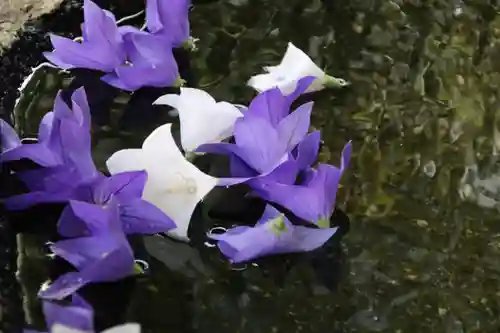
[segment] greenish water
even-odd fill
[[[352,82],[350,88],[319,95],[315,105],[314,126],[321,130],[325,143],[321,159],[335,164],[345,141],[353,140],[353,158],[337,203],[351,218],[351,229],[342,243],[345,255],[320,265],[325,278],[319,280],[309,267],[298,265],[281,277],[279,260],[266,269],[252,264],[235,271],[222,262],[210,268],[203,264],[207,256],[218,262],[216,251],[208,248],[200,254],[183,244],[163,245],[165,263],[151,260],[150,275],[139,281],[128,318],[142,322],[144,332],[261,332],[413,332],[500,332],[500,226],[498,215],[500,192],[498,117],[500,113],[499,84],[500,20],[495,13],[499,8],[486,1],[469,1],[459,16],[453,15],[457,1],[390,0],[246,0],[234,0],[196,6],[192,13],[192,35],[200,39],[192,61],[200,86],[206,88],[217,99],[247,104],[254,92],[243,84],[263,66],[277,64],[289,40],[306,52],[330,74]]]

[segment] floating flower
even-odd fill
[[[43,167],[53,167],[60,166],[73,167],[81,176],[90,177],[95,176],[97,172],[91,156],[90,127],[90,112],[84,88],[80,88],[75,91],[71,97],[72,108],[64,102],[61,91],[57,95],[52,112],[47,113],[40,122],[37,143],[22,144],[18,137],[13,134],[14,130],[6,123],[2,122],[2,141],[9,142],[9,146],[0,155],[0,162],[4,162],[23,159],[29,159]]]
[[[147,177],[144,171],[123,173],[107,177],[97,170],[91,156],[90,137],[90,114],[83,89],[78,89],[73,95],[73,110],[69,109],[59,94],[56,104],[55,111],[44,118],[54,121],[40,124],[39,144],[17,146],[16,140],[12,141],[15,147],[2,153],[1,157],[8,159],[25,157],[40,156],[40,151],[51,157],[50,167],[26,171],[17,174],[28,187],[30,192],[6,198],[3,203],[9,210],[21,210],[38,204],[49,203],[70,203],[70,207],[62,213],[73,212],[86,221],[95,217],[87,214],[91,208],[74,209],[83,205],[94,206],[93,214],[107,214],[109,204],[116,201],[119,205],[120,219],[127,234],[137,233],[148,234],[167,231],[176,226],[162,211],[141,198]],[[64,225],[60,226],[60,232],[66,237],[74,237],[84,235],[89,226],[72,222],[69,226]],[[28,150],[32,155],[27,154],[23,147],[34,147],[40,150]],[[8,136],[12,137],[12,130]]]
[[[80,186],[73,192],[76,200],[71,200],[63,212],[58,228],[59,233],[66,237],[76,237],[97,232],[102,227],[100,221],[107,220],[105,216],[109,214],[109,205],[114,202],[118,203],[119,219],[125,234],[153,234],[167,231],[176,227],[173,221],[157,207],[141,198],[147,178],[145,171],[119,173],[110,177],[97,178],[94,182]],[[78,219],[64,218],[67,216],[74,216]]]
[[[160,35],[165,36],[171,40],[173,46],[178,47],[189,39],[190,28],[188,16],[191,0],[171,0],[167,1],[161,0],[148,0],[146,6],[146,22],[149,32]]]
[[[306,135],[310,124],[310,117],[313,103],[306,103],[280,121],[278,125],[274,126],[262,117],[243,117],[236,121],[234,132],[235,144],[225,143],[204,144],[195,151],[230,155],[231,159],[231,173],[234,178],[224,178],[219,180],[219,185],[226,185],[242,183],[256,177],[263,177],[271,173],[289,159],[289,154]]]
[[[342,174],[349,164],[352,147],[350,141],[343,149],[340,168],[326,164],[319,164],[316,169],[308,168],[301,183],[296,185],[294,180],[283,181],[284,177],[279,178],[275,177],[264,177],[254,180],[251,185],[254,190],[259,196],[265,200],[279,204],[292,212],[298,217],[324,228],[328,227],[330,223],[330,217],[334,211],[337,191]]]
[[[214,98],[205,91],[193,88],[181,88],[181,95],[171,94],[166,94],[153,103],[168,105],[178,110],[180,123],[181,141],[183,149],[187,152],[191,152],[201,145],[207,143],[217,143],[233,135],[235,121],[243,115],[237,107],[227,102],[216,102]]]
[[[85,21],[82,29],[83,39],[81,43],[62,37],[54,35],[50,36],[54,51],[43,53],[48,60],[62,69],[83,68],[101,71],[108,74],[101,78],[111,85],[126,90],[133,91],[145,86],[164,87],[171,86],[177,83],[179,75],[177,65],[173,56],[171,43],[160,36],[153,35],[130,26],[118,27],[114,16],[111,12],[102,9],[90,0],[84,0],[84,17]]]
[[[254,76],[248,81],[248,85],[261,92],[272,88],[277,87],[285,94],[291,94],[296,88],[297,83],[299,79],[305,76],[312,76],[317,78],[308,88],[305,92],[307,93],[321,90],[326,86],[340,87],[348,85],[348,82],[342,79],[332,77],[324,73],[311,59],[306,53],[295,46],[291,43],[288,43],[288,47],[284,56],[280,64],[276,66],[263,67],[267,73]]]
[[[107,161],[107,166],[111,174],[128,171],[139,170],[146,170],[148,174],[148,179],[144,188],[143,199],[151,203],[160,209],[174,221],[177,227],[169,232],[173,237],[188,241],[187,233],[190,220],[196,206],[217,184],[217,179],[205,174],[185,158],[177,146],[171,132],[171,124],[166,124],[157,128],[146,138],[141,149],[124,149],[113,154]]]
[[[116,68],[125,63],[126,57],[126,53],[121,35],[118,28],[114,14],[106,10],[102,9],[91,0],[84,0],[84,21],[82,28],[83,41],[79,43],[70,39],[51,34],[50,39],[55,51],[43,53],[48,60],[62,69],[81,68],[87,68],[107,72],[112,72]]]
[[[177,86],[181,84],[177,63],[174,57],[171,44],[167,42],[162,38],[145,32],[132,27],[120,27],[124,47],[127,57],[125,62],[103,77],[102,80],[115,87],[129,91],[134,91],[144,86],[159,87]]]
[[[124,234],[119,215],[118,205],[116,203],[108,206],[108,214],[95,213],[95,206],[86,205],[88,217],[93,220],[100,231],[91,236],[75,238],[56,242],[50,247],[53,253],[67,261],[75,267],[77,271],[64,274],[49,285],[42,288],[39,293],[40,297],[46,299],[55,299],[60,300],[76,292],[85,285],[92,283],[116,281],[135,274],[135,265],[133,252]],[[60,221],[62,225],[74,221],[73,217],[68,214],[61,216],[61,219],[71,219],[67,221]],[[74,216],[79,216],[79,212],[75,212]]]
[[[300,226],[295,226],[281,213],[271,206],[267,205],[263,215],[259,220],[254,227],[242,226],[235,227],[222,234],[217,234],[209,233],[207,237],[218,241],[218,246],[222,253],[233,263],[238,263],[248,261],[267,255],[300,252],[308,252],[320,247],[333,236],[338,228],[329,228],[323,229]]]

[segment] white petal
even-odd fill
[[[106,165],[109,171],[112,175],[123,172],[145,170],[146,166],[144,162],[143,154],[142,149],[124,149],[114,153],[106,162]]]
[[[121,325],[110,328],[102,332],[103,333],[139,333],[141,332],[141,328],[139,324],[135,323],[127,323]]]
[[[154,100],[153,105],[168,105],[176,109],[179,107],[180,101],[180,95],[174,94],[167,94],[160,97],[155,101]]]
[[[313,76],[318,77],[305,92],[311,92],[323,89],[323,81],[325,77],[325,73],[317,66],[307,54],[289,42],[287,49],[280,64],[276,66],[268,66],[263,69],[269,73],[254,76],[248,81],[248,85],[260,92],[277,87],[279,87],[283,94],[287,95],[291,93],[295,90],[296,84],[300,79],[306,76]]]
[[[279,82],[276,79],[272,74],[261,74],[253,76],[249,79],[249,80],[247,84],[259,92],[262,92],[279,86]]]
[[[219,142],[232,135],[235,121],[242,115],[238,108],[231,104],[226,102],[217,103],[213,97],[205,91],[193,88],[181,88],[181,95],[166,95],[160,98],[164,103],[175,107],[179,113],[182,148],[187,152],[191,152],[201,145],[207,143],[214,143]],[[172,99],[170,96],[176,96]]]
[[[68,327],[57,323],[53,325],[50,331],[52,332],[50,333],[91,333],[88,331],[84,331],[73,328]]]
[[[217,179],[205,174],[186,159],[178,148],[171,133],[171,124],[165,124],[154,130],[148,138],[144,141],[143,150],[148,178],[144,191],[143,198],[158,207],[176,223],[177,228],[168,233],[182,240],[187,240],[187,231],[192,214],[196,206],[217,184]]]

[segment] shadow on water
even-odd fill
[[[193,35],[201,40],[190,64],[200,87],[207,89],[217,99],[246,104],[255,93],[243,84],[265,65],[277,64],[289,40],[308,53],[326,72],[352,82],[349,88],[317,95],[313,125],[321,130],[325,143],[321,155],[321,160],[335,163],[345,142],[353,139],[353,159],[337,200],[339,208],[333,222],[350,221],[350,231],[339,244],[338,239],[315,253],[268,258],[246,265],[229,266],[216,250],[194,236],[192,246],[159,236],[147,237],[139,247],[139,256],[150,264],[148,274],[137,281],[127,319],[142,322],[144,332],[450,332],[496,332],[500,330],[498,294],[500,287],[500,225],[497,218],[500,198],[499,137],[498,55],[500,50],[500,18],[494,15],[500,8],[483,1],[452,1],[326,0],[300,1],[231,0],[195,5],[191,16]],[[206,231],[206,225],[193,221],[192,236]]]

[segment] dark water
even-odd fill
[[[216,250],[204,246],[201,252],[187,245],[154,237],[146,241],[148,249],[160,259],[147,258],[150,266],[149,274],[138,280],[127,319],[141,322],[144,332],[420,332],[500,332],[500,225],[498,219],[500,192],[498,117],[500,113],[499,85],[500,19],[495,13],[500,9],[494,1],[466,1],[460,15],[454,15],[458,1],[382,0],[310,0],[234,0],[196,5],[192,13],[192,35],[200,39],[197,52],[192,55],[192,70],[200,87],[208,90],[217,99],[247,104],[254,92],[243,84],[263,66],[277,64],[289,40],[307,52],[329,74],[346,79],[352,83],[349,88],[318,95],[315,106],[313,126],[322,130],[324,145],[321,160],[336,163],[345,141],[353,140],[353,158],[337,203],[350,217],[351,229],[342,242],[342,250],[327,248],[314,265],[298,262],[288,269],[282,259],[271,259],[264,264],[231,267],[223,262]],[[103,140],[101,146],[114,143]]]

